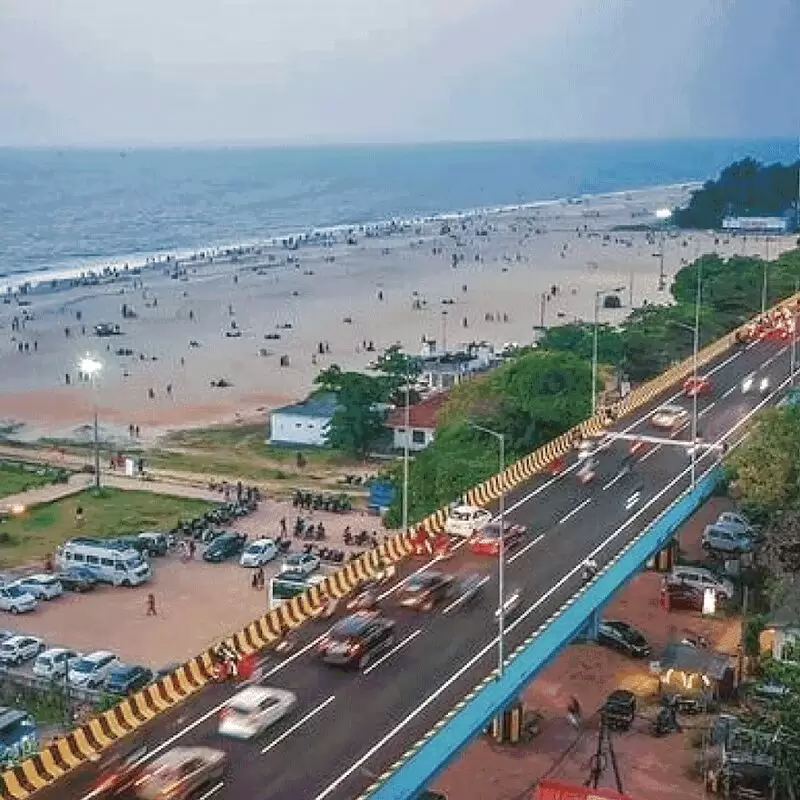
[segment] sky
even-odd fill
[[[0,145],[22,146],[330,143],[529,139],[632,139],[796,136],[800,128],[800,50],[795,40],[800,27],[800,2],[791,0],[357,0],[0,0]]]

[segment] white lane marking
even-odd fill
[[[370,673],[401,649],[409,644],[422,633],[422,629],[418,629],[397,644],[390,650],[383,655],[376,661],[369,665],[362,673],[366,675]]]
[[[532,548],[544,539],[545,535],[541,534],[534,539],[517,552],[514,555],[507,559],[507,564],[511,564],[513,563],[524,555]]]
[[[449,557],[449,556],[437,556],[426,562],[423,566],[411,573],[400,581],[378,596],[376,600],[381,601],[395,592],[406,584],[414,577],[428,570],[437,563]],[[449,549],[451,554],[467,544],[469,539],[464,537]]]
[[[559,520],[558,524],[562,524],[566,522],[578,513],[589,504],[592,502],[592,497],[587,498],[574,508],[566,514]]]
[[[714,408],[716,404],[715,402],[712,402],[704,408],[698,413],[698,417],[701,417],[710,411]]]
[[[784,346],[782,349],[762,363],[762,367],[766,368],[766,367],[770,366],[773,362],[786,352],[788,348]]]
[[[630,495],[626,501],[625,506],[626,511],[629,511],[637,504],[641,497],[642,491],[637,491]]]
[[[610,488],[620,480],[629,473],[622,471],[617,474],[601,488],[604,491]]]
[[[318,795],[313,800],[324,800],[376,753],[435,701],[497,645],[498,637],[495,637],[435,690],[371,748]],[[589,554],[587,558],[592,558],[596,555],[678,483],[692,471],[688,466],[628,519],[602,543]],[[510,633],[566,583],[570,579],[581,570],[586,559],[584,558],[506,628],[506,633]],[[790,381],[788,377],[777,389],[728,431],[728,436],[744,423]],[[699,475],[697,479],[702,479],[714,469],[715,464]],[[706,457],[711,450],[700,455],[699,461]],[[717,444],[722,441],[722,436]]]
[[[261,755],[265,754],[284,741],[292,734],[318,714],[335,700],[335,696],[331,695],[323,702],[309,712],[261,750]]]
[[[322,634],[299,650],[294,653],[290,656],[279,663],[264,675],[262,676],[262,680],[271,677],[283,669],[291,663],[303,655],[314,647],[324,638],[326,634]]]
[[[638,460],[640,463],[645,461],[659,451],[663,447],[664,446],[660,444],[655,446],[655,447],[648,451]]]
[[[218,791],[223,788],[224,782],[221,781],[209,790],[197,798],[197,800],[206,800]]]
[[[446,615],[464,603],[466,599],[466,595],[462,595],[445,608],[443,609],[442,614]],[[486,576],[482,579],[481,579],[475,588],[480,588],[490,581],[490,576]]]
[[[721,399],[725,399],[731,395],[738,387],[738,385],[734,385],[727,390],[726,391],[721,397]]]

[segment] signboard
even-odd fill
[[[632,799],[608,789],[595,789],[564,784],[555,781],[545,780],[540,783],[534,793],[532,800],[630,800]]]

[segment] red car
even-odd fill
[[[683,392],[686,397],[701,396],[710,394],[713,389],[711,382],[707,376],[692,376],[685,381],[683,387]]]
[[[473,554],[497,556],[499,552],[500,542],[500,523],[489,523],[480,530],[470,541],[470,549]],[[505,523],[504,545],[506,550],[517,546],[523,539],[527,531],[526,527],[518,524]]]

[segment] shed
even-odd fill
[[[310,397],[298,403],[273,410],[270,414],[270,426],[268,443],[274,445],[305,446],[320,447],[325,445],[328,428],[338,405],[336,396],[330,392]]]
[[[716,699],[726,699],[732,696],[735,688],[735,660],[729,655],[680,643],[669,643],[665,649],[658,666],[662,687],[685,692],[704,692],[711,695]]]

